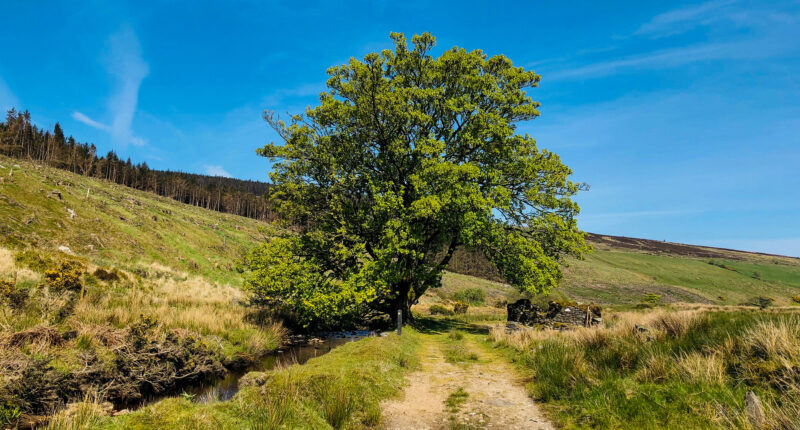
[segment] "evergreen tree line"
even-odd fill
[[[97,156],[95,144],[77,142],[72,136],[66,138],[59,123],[55,124],[53,131],[42,129],[31,123],[29,111],[20,112],[12,109],[7,112],[5,122],[0,122],[0,153],[8,156],[35,161],[83,175],[103,179],[133,188],[158,194],[188,204],[222,212],[264,220],[273,218],[270,203],[267,196],[270,185],[262,182],[221,177],[150,169],[145,162],[133,164],[129,158],[123,162],[112,150],[104,156]]]

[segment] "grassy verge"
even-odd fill
[[[619,314],[610,319],[606,328],[577,330],[573,332],[523,331],[508,334],[498,328],[491,334],[496,343],[504,347],[512,359],[532,374],[531,396],[544,403],[551,416],[566,428],[713,428],[750,428],[755,426],[745,411],[745,394],[751,390],[764,402],[764,417],[760,424],[765,428],[793,428],[800,413],[800,319],[796,314],[747,312],[661,311]]]
[[[304,365],[296,365],[265,372],[256,372],[246,375],[241,382],[245,386],[231,401],[201,404],[185,398],[169,398],[130,414],[117,417],[102,417],[92,402],[87,402],[82,409],[87,413],[72,414],[83,422],[65,415],[57,416],[51,424],[51,429],[94,428],[115,429],[164,429],[187,428],[195,429],[288,428],[326,429],[333,428],[363,428],[377,425],[380,420],[380,401],[392,395],[402,387],[404,373],[416,366],[419,335],[409,327],[400,338],[393,334],[386,337],[366,339],[341,346],[323,356],[310,360]]]
[[[284,332],[279,325],[249,317],[250,310],[241,303],[245,295],[240,289],[153,264],[131,271],[97,265],[88,258],[44,251],[16,251],[0,248],[0,272],[14,275],[0,278],[0,426],[15,423],[23,414],[32,416],[48,414],[93,392],[103,393],[98,400],[135,403],[143,397],[170,392],[184,385],[219,376],[229,367],[245,363],[276,348]]]

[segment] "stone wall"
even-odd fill
[[[578,326],[593,326],[601,323],[601,307],[592,305],[580,305],[576,303],[550,302],[548,308],[544,309],[532,303],[527,299],[521,299],[516,302],[507,305],[508,317],[508,322],[517,322],[523,324],[532,326],[537,325],[555,328],[568,328]]]

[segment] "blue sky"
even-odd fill
[[[390,46],[389,31],[434,33],[442,50],[456,45],[505,56],[542,75],[542,84],[530,94],[542,103],[541,117],[518,128],[536,138],[540,146],[557,152],[575,172],[574,179],[591,184],[591,190],[582,194],[580,226],[587,231],[727,247],[800,256],[800,2],[753,2],[724,0],[704,2],[527,2],[527,6],[509,2],[308,2],[294,5],[239,1],[235,2],[7,2],[0,17],[0,38],[5,41],[0,60],[0,108],[29,109],[36,124],[50,129],[58,120],[74,137],[158,168],[267,180],[270,165],[253,151],[274,137],[260,118],[263,108],[294,114],[315,103],[326,79],[325,68]]]

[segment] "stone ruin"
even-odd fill
[[[532,303],[527,299],[521,299],[516,302],[507,304],[508,322],[514,322],[530,326],[539,326],[560,329],[567,329],[577,327],[588,327],[597,325],[602,322],[600,307],[595,305],[586,305],[551,301],[546,310]]]

